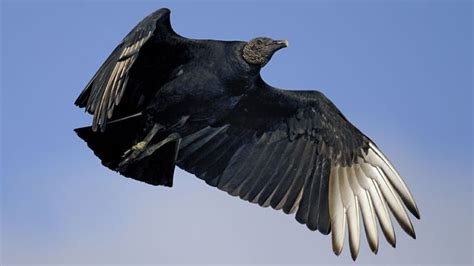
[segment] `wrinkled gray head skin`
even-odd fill
[[[288,46],[288,42],[285,40],[274,40],[270,38],[264,37],[259,37],[253,39],[247,43],[244,47],[243,52],[243,57],[247,63],[261,66],[262,67],[268,63],[274,53],[278,50]]]

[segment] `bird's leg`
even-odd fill
[[[146,147],[146,149],[142,152],[140,153],[136,159],[137,160],[139,160],[151,155],[157,150],[161,148],[164,145],[170,142],[175,141],[180,139],[180,135],[177,133],[173,133],[169,135],[166,138],[159,142],[150,146],[151,147]]]
[[[143,152],[148,144],[159,131],[164,128],[163,126],[156,123],[155,123],[151,130],[150,131],[143,140],[136,144],[126,151],[125,152],[122,156],[123,160],[119,163],[119,168],[123,168],[123,166],[131,162],[131,161],[135,161],[138,156]]]
[[[177,128],[181,127],[185,125],[190,116],[188,115],[189,116],[185,116],[181,117],[181,118],[178,122],[171,126],[171,128]]]
[[[148,147],[151,141],[155,136],[158,132],[165,128],[165,127],[159,124],[155,123],[153,127],[143,140],[139,142],[126,151],[122,156],[122,161],[119,163],[118,168],[120,170],[125,170],[127,166],[131,163],[142,159],[152,154],[164,145],[170,142],[174,141],[179,140],[180,136],[179,134],[175,133],[170,134],[164,139],[158,143],[152,145]],[[190,116],[183,116],[178,122],[171,126],[167,127],[169,129],[183,126],[186,122]]]

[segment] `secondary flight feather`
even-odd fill
[[[203,180],[208,184],[247,201],[295,215],[297,221],[324,234],[332,233],[332,248],[337,255],[341,254],[346,229],[348,233],[350,252],[354,260],[358,257],[362,225],[371,251],[377,253],[379,245],[378,226],[390,245],[395,246],[396,241],[392,215],[404,231],[415,239],[415,232],[407,211],[419,219],[419,212],[414,199],[400,175],[388,159],[372,141],[347,120],[334,104],[319,91],[289,91],[270,86],[260,77],[260,69],[270,61],[275,52],[287,46],[287,41],[258,37],[248,42],[238,41],[196,40],[183,37],[173,31],[170,21],[170,9],[161,9],[144,18],[122,41],[105,61],[74,103],[93,115],[91,126],[75,130],[107,167],[125,176],[154,185],[172,186],[174,169],[176,165]]]

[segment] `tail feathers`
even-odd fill
[[[125,176],[154,185],[161,185],[171,187],[172,185],[174,173],[179,146],[179,141],[168,142],[153,154],[129,165],[124,170],[120,170],[120,173]]]
[[[103,132],[94,132],[91,127],[86,127],[74,129],[78,136],[86,142],[88,146],[101,161],[102,164],[112,170],[117,171],[124,176],[153,185],[172,186],[175,164],[179,147],[179,141],[171,142],[166,144],[151,155],[140,160],[132,163],[122,170],[118,170],[118,164],[122,161],[122,157],[124,153],[143,138],[147,132],[142,132],[143,124],[141,116],[124,119],[116,122],[109,123],[107,129]]]

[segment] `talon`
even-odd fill
[[[128,156],[134,152],[140,152],[144,150],[147,144],[147,142],[146,141],[142,141],[136,144],[126,151],[124,153],[122,156],[122,158],[124,158]]]
[[[122,155],[123,160],[119,163],[119,168],[123,168],[125,164],[129,163],[131,161],[136,160],[139,156],[145,149],[148,143],[147,141],[141,141],[133,146]]]
[[[132,162],[140,160],[154,153],[158,149],[165,144],[171,141],[178,139],[180,135],[172,134],[157,144],[155,144],[150,147],[148,145],[158,132],[164,128],[164,127],[156,123],[144,139],[131,147],[131,148],[124,152],[122,156],[122,161],[118,165],[117,169],[120,171],[124,171],[128,166]]]
[[[154,144],[149,147],[147,147],[144,151],[139,153],[136,159],[139,160],[151,155],[156,151],[162,147],[164,145],[170,142],[178,140],[180,138],[179,134],[175,133],[173,133],[158,143]]]
[[[140,151],[144,150],[145,146],[146,148],[147,143],[146,141],[142,141],[138,143],[131,148],[132,150],[136,151]]]

